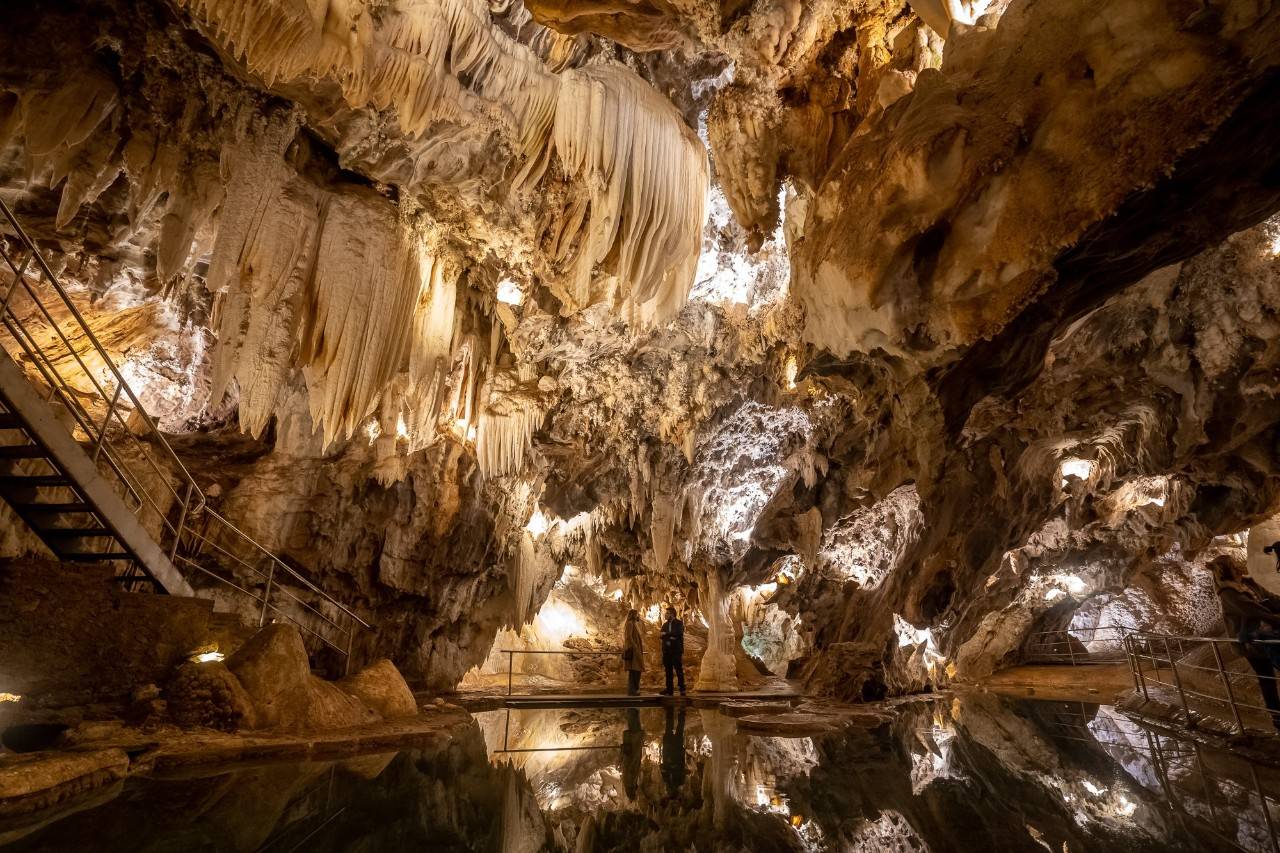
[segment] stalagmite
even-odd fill
[[[730,620],[729,603],[718,568],[708,568],[705,573],[705,584],[701,597],[702,610],[708,624],[708,634],[707,647],[702,660],[695,689],[710,691],[726,691],[738,689],[737,670],[734,653],[735,633]]]

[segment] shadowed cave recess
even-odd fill
[[[691,682],[727,690],[785,678],[808,695],[858,703],[978,681],[1014,660],[1036,632],[1107,625],[1194,635],[1220,629],[1207,562],[1225,553],[1244,560],[1258,583],[1280,589],[1265,546],[1280,534],[1280,97],[1280,9],[1250,0],[917,0],[628,0],[320,0],[40,0],[7,8],[0,36],[0,196],[37,243],[74,303],[216,511],[372,626],[351,641],[357,665],[388,657],[415,688],[437,692],[505,686],[506,650],[613,651],[632,607],[655,657],[661,610],[671,604],[687,619]],[[525,657],[521,684],[604,684],[617,673],[609,657]],[[7,505],[0,505],[0,556],[47,560],[49,551]],[[228,595],[218,601],[255,619],[254,605]],[[197,593],[220,596],[216,583],[192,577]]]

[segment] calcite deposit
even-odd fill
[[[688,623],[701,687],[730,687],[781,675],[842,699],[869,699],[981,677],[1015,659],[1035,632],[1106,624],[1193,633],[1218,630],[1207,560],[1223,552],[1243,556],[1270,583],[1259,542],[1280,512],[1280,112],[1280,9],[1247,0],[955,0],[718,0],[317,0],[95,0],[15,4],[0,32],[0,195],[43,249],[52,268],[216,510],[373,626],[351,637],[353,667],[387,658],[416,686],[442,691],[495,679],[508,649],[606,651],[621,645],[620,618],[633,607],[653,632],[668,604]],[[42,545],[0,505],[0,553],[45,556]],[[580,660],[529,673],[571,682],[609,674]],[[202,593],[256,621],[256,605],[195,577]],[[9,309],[54,340],[55,324],[20,295]],[[284,588],[316,604],[312,589],[284,577]]]

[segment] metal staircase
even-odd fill
[[[60,560],[114,562],[117,579],[127,588],[189,596],[197,594],[188,580],[196,573],[253,600],[259,624],[275,618],[294,622],[310,637],[341,654],[348,666],[355,633],[371,626],[208,506],[204,493],[173,450],[7,204],[0,200],[0,391],[0,496]]]

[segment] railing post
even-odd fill
[[[350,674],[352,654],[353,645],[355,630],[355,624],[350,624],[347,630],[347,638],[346,657],[344,667],[344,677]]]
[[[1123,650],[1126,656],[1126,660],[1129,664],[1135,690],[1141,689],[1136,658],[1132,651],[1130,640],[1129,636],[1122,636],[1121,641]]]
[[[1068,652],[1070,663],[1073,667],[1077,665],[1074,654],[1074,650],[1071,641],[1073,638],[1070,631],[1064,631],[1064,637]]]
[[[1242,720],[1237,706],[1234,700],[1233,692],[1230,683],[1217,642],[1211,642],[1215,659],[1219,674],[1222,680],[1237,728],[1237,732],[1243,732],[1244,728]]]
[[[1255,790],[1259,797],[1261,810],[1265,820],[1273,851],[1280,853],[1280,843],[1268,808],[1266,795],[1260,781],[1256,766],[1251,762],[1247,762],[1250,769]]]
[[[514,651],[509,650],[508,653],[509,658],[508,671],[508,696],[512,695],[513,673]]]
[[[264,625],[268,608],[274,574],[275,562],[271,561],[263,596],[262,607],[260,612],[259,627]]]
[[[169,555],[171,563],[176,561],[181,539],[185,526],[192,497],[193,486],[193,482],[188,482],[183,499],[178,522],[174,532],[174,538]]]
[[[92,459],[96,463],[105,440],[106,432],[124,386],[124,382],[118,382],[107,412],[99,431],[95,444]]]
[[[1183,707],[1186,718],[1186,724],[1188,728],[1194,728],[1194,724],[1191,716],[1191,712],[1177,668],[1177,662],[1172,656],[1167,637],[1164,637],[1164,644],[1166,651],[1166,655],[1169,659],[1174,679]]]

